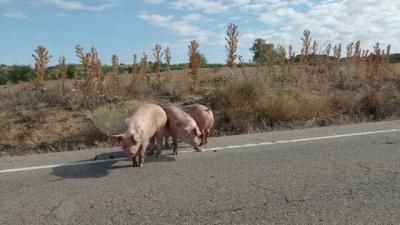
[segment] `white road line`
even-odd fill
[[[260,143],[239,145],[210,148],[208,149],[203,149],[203,152],[212,151],[232,150],[233,149],[249,148],[259,146],[263,146],[280,144],[302,142],[319,140],[341,138],[346,137],[363,136],[375,134],[390,133],[396,132],[400,132],[400,129],[391,129],[389,130],[382,130],[366,132],[354,133],[342,134],[336,135],[315,137],[309,138],[296,139],[267,142]],[[95,164],[107,162],[126,160],[131,160],[127,157],[121,157],[119,158],[100,160],[92,160],[77,162],[67,163],[48,165],[29,167],[10,169],[0,170],[0,173],[8,173],[33,170],[54,168],[59,167],[75,166],[80,165]],[[189,151],[179,151],[179,153],[187,153],[194,152],[193,150]]]

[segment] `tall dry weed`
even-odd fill
[[[163,56],[162,47],[160,44],[156,44],[153,50],[153,55],[155,58],[155,65],[157,77],[157,86],[160,86],[161,84],[161,76],[160,72],[161,68],[161,61]]]
[[[43,46],[37,46],[39,47],[35,50],[35,54],[32,54],[33,59],[34,57],[35,63],[35,87],[40,90],[42,90],[44,86],[44,81],[46,77],[46,74],[47,66],[51,57],[48,52],[46,48]]]
[[[237,56],[238,36],[239,34],[237,25],[231,23],[227,28],[225,40],[227,42],[225,46],[227,53],[226,65],[231,68],[235,67],[235,63]]]

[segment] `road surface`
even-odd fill
[[[132,168],[130,160],[125,160],[118,149],[105,149],[0,158],[0,225],[14,224],[149,224],[400,224],[400,121],[386,122],[255,134],[216,138],[212,138],[201,153],[192,152],[191,148],[181,145],[179,156],[170,155],[171,151],[163,151],[162,157],[147,157],[143,168]],[[111,153],[117,158],[108,160]]]

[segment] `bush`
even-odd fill
[[[18,66],[14,65],[16,66],[12,66],[10,70],[7,73],[7,79],[12,83],[16,83],[19,81],[28,81],[33,80],[34,76],[34,70],[29,66]]]
[[[107,135],[115,134],[124,132],[126,128],[124,127],[124,123],[125,119],[129,117],[130,115],[142,102],[136,101],[129,101],[131,102],[126,102],[122,104],[108,104],[104,106],[96,108],[89,116],[89,118],[92,123],[102,134]]]
[[[77,71],[76,66],[72,65],[67,65],[67,78],[72,79],[70,78],[74,78],[75,72]]]
[[[328,103],[328,96],[321,93],[314,93],[310,90],[305,90],[298,87],[294,87],[288,90],[274,89],[269,81],[246,81],[231,84],[210,94],[210,98],[211,108],[220,111],[222,115],[218,118],[217,116],[216,126],[221,128],[228,132],[240,133],[258,130],[264,130],[270,126],[272,127],[276,125],[287,124],[298,121],[307,121],[318,117],[326,110]]]
[[[4,72],[0,72],[0,85],[4,85],[7,84],[8,80],[5,73]]]

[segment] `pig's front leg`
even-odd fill
[[[204,144],[207,144],[208,143],[208,139],[209,133],[210,132],[209,129],[206,129],[204,133],[204,136],[205,140]]]
[[[204,131],[201,131],[201,136],[200,134],[201,142],[199,146],[201,146],[205,144],[205,136]]]
[[[138,164],[137,160],[138,156],[137,155],[133,157],[132,158],[132,163],[133,167],[138,167]]]
[[[201,152],[202,151],[196,143],[193,147],[194,147],[194,148],[197,152]]]
[[[145,152],[148,145],[148,143],[144,143],[140,148],[138,154],[139,161],[138,163],[138,167],[143,167],[144,163]]]
[[[150,147],[149,145],[150,149],[148,153],[148,155],[153,155],[154,153],[155,140],[156,142],[155,137],[154,135],[149,141],[150,141]],[[156,141],[158,142],[158,140]],[[156,144],[158,145],[158,143]]]

